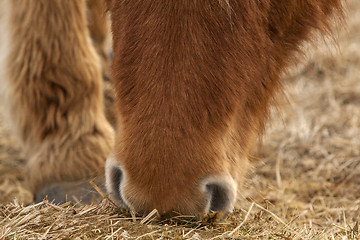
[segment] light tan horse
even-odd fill
[[[35,0],[0,0],[0,65],[0,90],[6,113],[13,131],[23,145],[25,154],[28,159],[27,170],[27,181],[31,190],[36,193],[45,187],[58,183],[76,181],[89,178],[103,173],[106,158],[113,144],[113,130],[104,115],[103,98],[103,87],[101,66],[105,59],[101,58],[92,44],[88,27],[92,30],[93,39],[99,40],[95,44],[100,54],[103,46],[101,36],[108,33],[101,32],[95,23],[87,23],[86,14],[86,0]],[[97,14],[91,11],[87,13],[92,17]],[[98,6],[102,1],[96,1]]]

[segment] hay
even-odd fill
[[[254,163],[254,167],[241,193],[242,197],[235,211],[223,221],[214,223],[210,218],[200,222],[188,216],[180,216],[169,219],[159,219],[155,211],[146,218],[133,218],[129,214],[120,212],[105,199],[99,205],[84,205],[68,203],[58,206],[46,201],[30,206],[32,197],[23,184],[24,162],[16,142],[12,140],[4,127],[0,129],[0,239],[191,239],[228,239],[232,238],[251,239],[359,239],[360,187],[360,2],[356,0],[348,0],[349,9],[348,29],[340,31],[337,50],[329,53],[329,45],[321,44],[307,52],[307,59],[290,71],[284,81],[289,102],[280,103],[281,111],[273,111],[273,120],[269,123],[262,147],[255,155],[261,160]]]

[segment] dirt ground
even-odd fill
[[[272,121],[268,125],[262,146],[254,154],[258,158],[241,192],[238,208],[223,221],[214,223],[209,218],[201,222],[185,216],[165,220],[137,218],[131,217],[125,213],[120,213],[106,200],[97,205],[76,205],[69,203],[59,206],[45,202],[33,206],[31,194],[25,189],[23,181],[25,160],[15,141],[10,135],[2,119],[0,124],[0,239],[186,239],[230,238],[249,239],[360,239],[360,230],[358,225],[360,209],[360,0],[348,0],[347,27],[339,27],[337,44],[321,42],[315,46],[305,46],[305,60],[296,64],[284,78],[287,100],[281,101],[279,110],[274,109]]]

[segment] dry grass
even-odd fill
[[[253,239],[360,239],[358,222],[360,210],[360,2],[356,0],[349,0],[349,8],[348,31],[341,30],[338,40],[338,49],[329,54],[329,48],[320,44],[317,48],[307,51],[307,60],[292,70],[284,80],[290,104],[285,101],[281,105],[281,113],[274,110],[273,121],[269,124],[262,148],[256,153],[261,160],[255,163],[254,169],[244,187],[238,208],[225,221],[213,223],[211,216],[201,222],[185,216],[169,219],[157,219],[156,213],[148,218],[134,218],[125,213],[120,212],[105,200],[97,205],[74,205],[70,203],[58,206],[45,201],[39,204],[31,205],[31,195],[25,188],[22,181],[24,173],[23,165],[24,161],[15,142],[11,138],[4,127],[0,129],[0,239],[191,239],[225,239],[230,238]]]

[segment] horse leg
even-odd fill
[[[110,37],[109,23],[110,21],[106,12],[107,8],[105,0],[87,0],[87,14],[88,26],[91,38],[94,46],[100,58],[102,70],[103,79],[104,79],[103,85],[105,112],[107,118],[114,127],[116,124],[116,119],[114,109],[114,94],[113,85],[111,79],[111,70],[110,43],[109,41]]]
[[[86,0],[69,1],[57,0],[40,0],[36,1],[28,0],[1,0],[1,34],[2,64],[0,76],[2,95],[5,101],[5,110],[11,121],[11,126],[23,146],[24,151],[28,159],[26,177],[29,188],[36,194],[40,193],[44,194],[43,190],[55,185],[79,181],[103,174],[105,160],[113,143],[113,129],[105,117],[103,103],[101,66],[99,58],[91,42],[86,20]],[[58,195],[63,194],[58,190]]]

